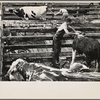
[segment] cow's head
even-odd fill
[[[10,80],[12,80],[12,76],[15,75],[16,72],[19,72],[19,70],[22,70],[23,65],[26,63],[28,63],[24,60],[19,58],[19,59],[16,60],[12,62],[12,63],[6,75],[5,76],[5,77],[9,77]],[[11,76],[11,77],[10,78],[10,76]]]
[[[10,13],[14,13],[14,9],[10,9],[8,10]]]
[[[14,9],[9,9],[9,12],[12,13],[17,13],[18,10]]]
[[[21,75],[19,71],[12,71],[10,74],[5,76],[4,79],[6,81],[25,81],[24,77]]]
[[[24,10],[22,9],[9,9],[9,12],[14,14],[18,16],[19,17],[24,18],[25,14]]]
[[[24,65],[20,66],[17,67],[17,71],[21,76],[22,74],[23,79],[26,81],[30,81],[31,79],[31,77],[34,72],[35,64],[34,63],[30,64],[31,63],[25,63]],[[14,74],[15,76],[15,73]]]
[[[31,63],[25,63],[22,68],[20,68],[18,69],[20,73],[21,73],[25,80],[26,80],[30,81],[31,79],[32,74],[34,73],[34,67],[35,67],[34,63],[30,64]]]

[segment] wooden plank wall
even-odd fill
[[[0,4],[0,82],[2,80],[2,76],[1,78],[2,72],[2,62],[3,58],[2,47],[2,21],[1,20],[2,12],[1,8],[2,10],[1,6],[1,2]]]
[[[44,3],[4,3],[3,6],[3,14],[2,21],[3,19],[4,28],[3,32],[4,36],[2,37],[3,43],[7,42],[8,43],[4,44],[3,51],[3,58],[4,64],[9,64],[14,60],[17,58],[22,58],[32,62],[34,61],[46,59],[52,59],[53,52],[52,49],[53,45],[52,44],[53,34],[54,36],[55,32],[54,26],[60,27],[58,26],[63,22],[61,19],[61,14],[58,15],[53,17],[53,15],[51,12],[47,12],[46,17],[47,20],[45,21],[41,21],[37,19],[31,19],[28,21],[23,21],[18,17],[15,15],[8,12],[7,9],[12,8],[18,9],[17,8],[27,5],[30,6],[40,5],[44,5]],[[97,23],[91,24],[91,21],[99,19],[100,9],[100,5],[96,3],[94,5],[90,6],[89,3],[51,3],[53,13],[56,13],[60,8],[64,8],[67,9],[70,15],[73,20],[73,22],[72,26],[77,30],[79,30],[85,33],[89,37],[98,38],[99,40],[100,36],[100,23]],[[62,58],[71,57],[71,47],[73,36],[64,36],[64,40],[62,44],[62,52],[60,56]],[[18,49],[24,49],[25,52],[23,53],[18,52]],[[16,49],[16,53],[8,52],[8,50],[13,50]],[[10,35],[12,34],[13,36]],[[26,50],[28,49],[29,51]]]
[[[2,32],[0,27],[0,45],[1,43],[0,48],[0,76],[2,75],[2,61],[3,57],[2,52],[2,45],[1,40],[2,42]],[[1,81],[1,77],[0,77],[0,81]]]

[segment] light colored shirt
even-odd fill
[[[62,24],[61,25],[58,29],[57,32],[62,31],[60,30],[64,30],[66,34],[67,33],[68,35],[69,31],[67,29],[67,23],[65,22]]]
[[[58,13],[54,14],[56,15],[61,13],[64,14],[68,14],[68,11],[65,9],[60,9]]]

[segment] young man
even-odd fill
[[[59,55],[61,51],[61,40],[63,39],[63,35],[66,33],[67,34],[72,34],[67,30],[70,29],[75,33],[76,31],[68,24],[72,21],[71,20],[70,18],[66,18],[68,19],[63,23],[62,23],[56,32],[56,33],[53,38],[53,45],[54,57],[54,61],[53,66],[55,67],[59,67]]]
[[[59,12],[58,11],[55,15],[54,13],[55,16],[59,14],[62,14],[62,20],[66,19],[68,16],[69,15],[67,10],[65,9],[60,9]]]

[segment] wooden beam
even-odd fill
[[[54,3],[50,2],[48,3],[52,5],[52,7],[57,7],[55,8],[60,7],[84,7],[84,8],[88,7],[89,9],[89,4],[91,3],[77,3],[79,2],[75,3],[69,3],[65,2],[63,3],[59,2],[61,3],[53,2]],[[17,8],[24,6],[43,6],[45,2],[40,2],[42,3],[38,2],[39,3],[35,2],[33,3],[3,3],[3,7],[4,6],[8,8],[10,7]],[[94,3],[93,8],[95,6],[99,6],[98,3]]]
[[[10,54],[9,57],[6,56],[4,57],[4,61],[3,61],[4,65],[11,64],[13,60],[13,61],[16,60],[16,59],[21,58],[29,62],[42,62],[43,63],[43,61],[47,61],[47,62],[53,62],[54,59],[53,59],[53,56],[44,56],[44,57],[38,56],[38,57],[36,56],[36,57],[33,57],[32,56],[30,57],[27,55],[26,57],[25,56],[23,57],[23,56],[21,56],[21,54],[17,54],[13,56],[13,58],[10,57]],[[60,56],[60,59],[62,61],[62,60],[71,59],[71,56],[68,56],[68,55],[65,56],[65,55],[64,56]],[[84,56],[80,56],[78,55],[76,56],[76,60],[78,60],[79,61],[80,59],[83,59]],[[17,55],[17,57],[16,56]],[[18,56],[18,55],[20,55]],[[19,57],[20,56],[20,57]]]
[[[27,22],[24,20],[3,20],[3,25],[4,23],[6,27],[11,27],[9,26],[17,27],[21,27],[19,26],[23,27],[23,25],[28,26],[30,26],[32,28],[37,27],[35,26],[39,27],[37,26],[42,27],[44,25],[46,26],[44,28],[48,27],[52,27],[53,20],[49,20],[49,19],[45,21],[35,20],[28,20]],[[93,20],[100,20],[100,18],[96,18],[99,16],[95,15],[91,15],[87,16],[83,16],[86,17],[87,21],[88,19],[92,21]],[[75,18],[77,17],[72,17],[73,21],[76,21],[77,22],[77,20],[81,20],[82,18],[83,17],[79,15],[79,17]],[[56,21],[54,21],[57,26],[58,26],[63,22],[60,17],[60,20],[55,22]],[[75,24],[76,23],[73,23],[77,26],[77,24],[82,24],[80,23],[81,22]],[[85,23],[88,24],[90,23]],[[92,23],[91,25],[93,25]],[[96,24],[96,23],[95,22],[95,24]],[[97,22],[97,24],[98,24],[98,23]],[[72,23],[72,25],[73,25],[73,24]],[[83,25],[84,25],[84,24],[83,23]]]
[[[19,49],[32,48],[52,48],[54,46],[51,44],[36,44],[24,45],[26,44],[22,45],[18,45],[14,44],[16,45],[5,45],[4,48],[7,49]],[[71,44],[62,44],[62,47],[71,47],[73,45]]]
[[[49,31],[49,33],[54,31],[55,28],[41,28],[43,29],[37,28],[38,29],[34,28],[30,29],[31,28],[26,29],[22,28],[15,28],[11,29],[10,27],[10,31],[21,32],[42,32],[40,33],[44,32],[42,33],[48,33]],[[84,31],[100,31],[100,27],[73,27],[77,30]]]
[[[3,50],[2,45],[3,45],[2,42],[2,29],[0,27],[0,82],[2,80],[2,76],[1,78],[2,72],[2,68],[3,64],[2,66],[3,57],[3,53],[2,50],[3,52],[2,48]],[[0,20],[1,20],[1,19],[0,18]]]
[[[53,40],[53,35],[38,35],[34,36],[35,35],[31,36],[3,36],[2,39],[4,40],[8,40],[12,39],[10,40],[15,39],[34,39],[39,40],[37,39],[41,40],[39,39],[44,40]],[[70,35],[64,35],[63,39],[72,39],[74,38]],[[73,36],[75,35],[73,34],[72,34]]]
[[[22,53],[16,54],[18,53],[13,54],[15,53],[8,55],[10,54],[4,54],[4,56],[2,56],[6,59],[7,58],[18,58],[22,57],[20,58],[33,57],[48,57],[53,56],[53,50],[52,52],[48,52],[34,53]],[[61,52],[60,56],[63,56],[68,55],[66,56],[71,56],[71,52],[68,52],[64,51],[66,52]]]
[[[15,40],[20,39],[35,39],[39,40],[37,39],[42,40],[53,40],[53,35],[38,35],[34,36],[35,35],[31,36],[3,36],[2,39],[5,40],[9,40],[14,41],[11,39],[17,39]],[[85,37],[86,36],[87,37],[96,38],[100,38],[100,33],[86,33]],[[66,40],[70,39],[73,39],[74,37],[73,38],[74,34],[73,32],[71,35],[65,35],[64,34],[63,39],[68,39]],[[40,32],[40,34],[41,34],[41,33]],[[47,32],[47,34],[48,34],[48,33]]]
[[[3,20],[23,20],[21,18],[15,15],[11,15],[9,16],[10,15],[5,15],[3,18]],[[99,17],[95,15],[100,15],[100,13],[94,13],[96,12],[92,13],[87,13],[86,12],[85,17],[92,20],[97,18]],[[52,18],[53,14],[48,14],[48,16],[46,16],[46,19],[49,20],[61,20],[61,15],[58,15],[53,17]],[[30,20],[35,20],[40,21],[40,19],[36,18],[30,18]],[[70,13],[71,16],[76,16],[78,14],[74,13]],[[81,16],[85,14],[83,12],[79,12],[81,13],[77,16]],[[88,17],[91,15],[93,17]]]

